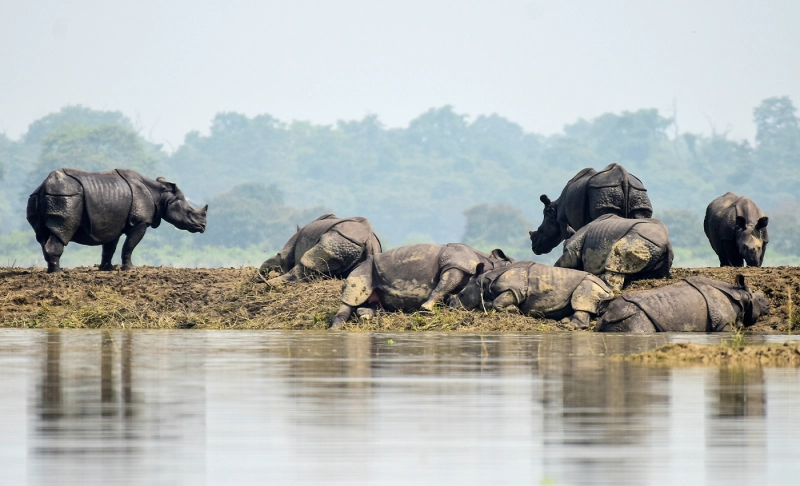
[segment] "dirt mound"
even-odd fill
[[[649,365],[663,366],[696,365],[700,364],[709,365],[723,365],[749,367],[760,366],[779,367],[795,367],[800,366],[800,343],[791,343],[787,342],[782,345],[754,345],[738,348],[722,345],[701,345],[686,343],[669,344],[648,352],[629,356],[623,359],[629,361]]]
[[[94,268],[67,269],[62,274],[47,274],[41,269],[0,268],[0,326],[10,327],[129,328],[229,328],[252,329],[325,329],[339,306],[341,280],[325,280],[289,285],[279,289],[267,290],[253,268],[194,269],[155,267],[138,267],[130,271],[101,272]],[[431,314],[383,313],[371,321],[348,323],[346,329],[359,330],[563,331],[573,330],[568,324],[558,321],[538,319],[507,313],[481,313],[442,308]],[[667,285],[694,274],[731,282],[736,273],[743,273],[752,287],[763,291],[772,305],[772,313],[747,332],[757,333],[784,333],[788,331],[787,289],[795,298],[800,291],[800,268],[790,267],[737,269],[720,268],[674,269],[671,279],[638,281],[622,293]]]

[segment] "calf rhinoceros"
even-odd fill
[[[339,218],[332,214],[326,214],[301,228],[290,238],[279,253],[265,261],[260,268],[261,275],[266,275],[271,271],[278,271],[284,275],[266,281],[271,286],[293,281],[303,280],[312,275],[322,275],[337,278],[346,278],[351,270],[370,256],[381,252],[381,244],[367,219],[361,217]]]
[[[741,267],[746,262],[748,266],[761,267],[769,239],[767,232],[768,219],[750,198],[736,195],[732,192],[728,192],[712,201],[707,208],[704,224],[704,230],[714,251],[719,256],[720,266],[728,266]]]
[[[538,255],[550,252],[560,242],[570,237],[572,233],[604,214],[616,214],[625,218],[650,218],[652,214],[652,207],[646,190],[640,180],[628,172],[621,164],[611,164],[599,172],[591,168],[583,169],[567,183],[558,199],[552,202],[544,193],[540,198],[544,206],[543,221],[537,230],[529,232],[533,252]]]
[[[674,255],[666,225],[655,219],[626,219],[615,215],[609,214],[601,216],[580,229],[564,243],[564,251],[561,257],[556,261],[555,266],[582,270],[601,277],[613,290],[619,290],[627,283],[633,280],[648,278],[664,278],[669,275]]]
[[[449,300],[450,305],[456,307],[461,306],[468,310],[485,308],[503,311],[518,309],[522,314],[553,319],[570,318],[572,324],[580,328],[588,328],[591,316],[597,315],[609,300],[613,298],[613,294],[606,284],[596,276],[577,270],[554,267],[529,261],[522,261],[490,271],[482,273],[471,278],[463,290]]]
[[[350,316],[354,308],[358,308],[360,317],[374,316],[374,308],[364,306],[378,304],[390,311],[409,311],[424,310],[431,311],[436,303],[446,296],[458,290],[465,285],[470,277],[483,271],[514,262],[500,250],[494,250],[488,255],[463,244],[452,243],[447,245],[419,244],[401,247],[371,256],[353,270],[343,284],[342,305],[332,321],[331,329],[340,328]]]
[[[699,276],[689,277],[678,283],[658,288],[628,293],[613,300],[597,322],[596,330],[602,332],[716,332],[728,330],[733,326],[751,326],[762,316],[769,312],[769,303],[761,291],[752,292],[742,275],[737,275],[733,285]]]
[[[143,176],[132,170],[123,169],[94,173],[65,168],[51,172],[43,182],[28,198],[26,218],[34,230],[48,266],[48,273],[61,271],[59,264],[64,247],[71,241],[85,245],[102,245],[102,254],[100,270],[112,270],[111,260],[122,234],[127,235],[122,250],[122,270],[132,269],[131,254],[144,235],[148,227],[157,228],[163,219],[180,229],[195,233],[204,232],[206,224],[207,205],[201,209],[192,208],[175,184],[160,178],[152,180]]]

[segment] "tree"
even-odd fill
[[[283,192],[274,185],[267,186],[261,183],[243,183],[213,198],[209,203],[208,223],[202,244],[232,247],[245,247],[253,245],[260,245],[266,249],[279,250],[295,230],[297,224],[302,225],[329,211],[321,207],[317,207],[306,210],[299,210],[285,205]]]
[[[105,125],[115,125],[133,131],[134,127],[130,120],[119,111],[98,111],[79,105],[63,107],[59,112],[46,115],[30,124],[26,133],[23,137],[23,143],[30,145],[38,145],[52,132],[57,130],[66,125],[80,125],[91,127]]]
[[[528,231],[534,227],[519,209],[503,204],[484,204],[474,205],[463,212],[466,217],[465,231],[461,241],[467,244],[483,250],[489,250],[495,248],[500,248],[510,254],[520,256],[530,256],[530,245]]]
[[[118,168],[129,168],[140,172],[146,176],[155,178],[159,160],[147,152],[144,141],[133,130],[117,125],[102,125],[94,127],[76,124],[68,124],[52,132],[43,139],[41,152],[36,164],[29,174],[29,185],[39,184],[51,171],[66,167],[88,171],[103,171]]]
[[[772,167],[779,165],[783,166],[788,165],[796,167],[800,159],[800,121],[796,115],[796,109],[788,96],[764,99],[759,106],[754,109],[754,121],[757,127],[756,140],[756,159],[760,162]]]

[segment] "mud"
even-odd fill
[[[753,345],[737,348],[727,345],[701,345],[686,343],[678,343],[665,345],[652,351],[621,358],[627,361],[648,365],[671,367],[685,365],[715,365],[749,367],[795,367],[800,366],[800,343],[793,343],[787,342],[782,345]]]
[[[43,269],[0,268],[0,327],[126,328],[228,328],[251,329],[326,329],[340,303],[342,280],[322,280],[285,286],[268,291],[254,268],[198,269],[154,267],[137,267],[129,271],[100,272],[95,268],[66,269],[62,274],[46,274]],[[367,321],[349,321],[345,329],[370,331],[374,330],[501,331],[575,331],[567,322],[533,318],[511,313],[471,312],[439,307],[433,314],[380,313],[377,318]],[[749,329],[748,333],[789,333],[788,288],[792,294],[793,308],[797,310],[800,291],[800,267],[772,267],[738,269],[717,268],[673,269],[670,279],[636,281],[622,292],[659,287],[692,275],[699,275],[731,282],[736,273],[743,273],[753,290],[762,290],[771,303],[771,314]],[[791,320],[796,324],[798,315],[794,309]]]

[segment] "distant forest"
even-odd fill
[[[725,132],[704,135],[680,132],[674,120],[652,109],[604,115],[565,126],[561,134],[546,136],[526,132],[518,125],[496,114],[470,117],[447,106],[428,110],[402,128],[386,128],[375,115],[331,125],[280,121],[267,114],[250,118],[234,112],[220,113],[212,120],[208,135],[192,131],[172,154],[147,140],[124,114],[71,105],[35,121],[17,141],[0,134],[0,265],[42,265],[42,257],[24,216],[27,197],[52,169],[67,167],[97,171],[127,166],[153,178],[161,174],[177,184],[195,205],[209,204],[208,231],[200,236],[178,231],[167,224],[147,235],[134,254],[134,264],[187,266],[256,265],[280,247],[296,228],[326,212],[368,217],[387,248],[417,242],[465,242],[483,249],[500,247],[517,257],[552,263],[560,249],[544,257],[533,256],[527,234],[542,221],[540,193],[555,199],[567,181],[583,167],[601,168],[616,161],[644,181],[655,209],[655,216],[667,223],[676,252],[675,266],[717,265],[701,227],[705,208],[712,199],[729,191],[750,196],[770,217],[767,265],[800,263],[800,205],[796,196],[800,175],[800,123],[795,106],[787,96],[763,100],[752,112],[757,131],[755,143],[730,139]],[[72,244],[66,250],[62,261],[67,266],[99,263],[100,250]]]

